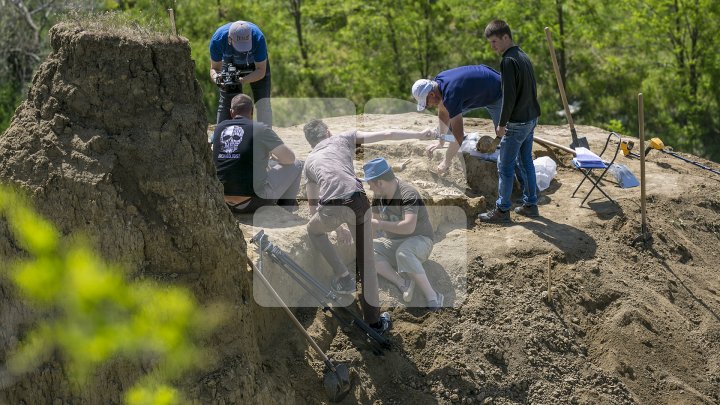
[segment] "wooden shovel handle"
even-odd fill
[[[562,145],[544,139],[536,136],[534,136],[534,141],[543,145],[552,147],[557,148],[573,155],[576,155],[576,151],[572,149]]]
[[[561,97],[566,115],[567,120],[571,130],[571,132],[575,133],[574,123],[572,118],[567,100],[563,82],[561,77],[559,68],[555,52],[553,47],[551,35],[549,27],[545,27],[545,32],[548,45],[552,60],[552,62]]]

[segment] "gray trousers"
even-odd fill
[[[264,206],[275,205],[282,206],[293,213],[297,208],[297,198],[300,186],[301,176],[303,165],[302,161],[296,160],[292,165],[280,165],[271,161],[264,187],[262,190],[255,190],[257,197],[253,197],[249,200],[234,206],[229,205],[232,212],[240,214],[254,213],[258,209]]]

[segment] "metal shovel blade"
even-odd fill
[[[577,133],[574,127],[572,129],[571,127],[572,142],[570,146],[571,149],[575,149],[578,147],[583,147],[589,149],[590,149],[588,142],[586,137],[579,138],[577,137]]]
[[[351,384],[349,370],[345,364],[337,364],[333,366],[334,369],[327,367],[324,377],[323,384],[327,395],[331,402],[340,402],[350,392]]]

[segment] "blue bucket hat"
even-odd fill
[[[367,182],[375,179],[392,170],[387,161],[384,158],[380,157],[371,160],[363,166],[365,177],[361,181]]]

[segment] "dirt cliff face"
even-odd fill
[[[207,378],[193,377],[184,387],[204,403],[219,401],[239,402],[252,397],[254,402],[273,403],[292,394],[278,389],[273,374],[262,371],[258,340],[263,341],[260,331],[273,329],[273,323],[253,302],[246,265],[245,241],[223,202],[221,185],[216,178],[206,139],[207,120],[187,41],[177,37],[147,37],[94,30],[66,23],[51,28],[52,52],[36,73],[27,101],[19,107],[9,129],[0,138],[0,180],[17,185],[31,195],[39,212],[53,221],[65,234],[80,232],[90,236],[104,258],[125,264],[136,276],[189,287],[202,303],[223,301],[234,309],[228,322],[209,339],[208,347],[220,358],[211,380],[222,383],[222,389],[205,384]],[[71,391],[60,363],[51,363],[34,373],[0,385],[0,403],[51,403],[56,402],[117,403],[139,371],[119,363],[100,372],[92,386],[81,393]],[[3,327],[0,336],[0,358],[3,362],[17,342],[18,336],[32,326],[35,316],[13,294],[5,279],[0,284],[0,317]],[[1,225],[0,256],[6,258],[18,253]]]

